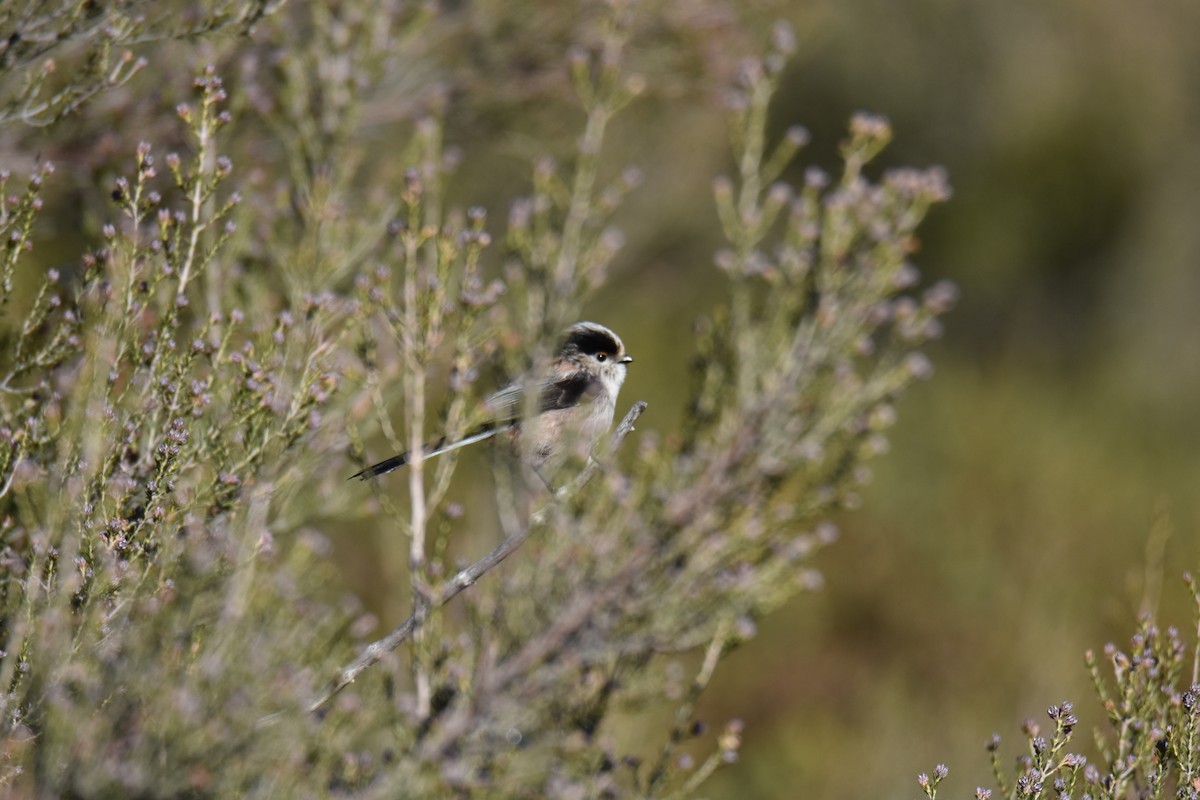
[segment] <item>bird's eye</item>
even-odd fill
[[[597,360],[601,362],[602,362],[606,361],[607,357],[605,353],[601,352],[596,355]]]

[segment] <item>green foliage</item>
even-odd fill
[[[51,270],[31,259],[49,165],[3,202],[3,351],[0,361],[0,684],[1,780],[27,796],[595,796],[686,796],[740,749],[742,725],[733,719],[713,738],[694,719],[695,707],[725,654],[754,636],[759,618],[820,579],[808,562],[836,536],[828,515],[857,504],[867,459],[884,452],[895,397],[930,368],[919,352],[954,299],[946,284],[913,298],[915,226],[949,192],[940,171],[893,170],[874,183],[863,169],[891,137],[882,119],[854,118],[837,178],[811,170],[798,188],[777,181],[801,146],[799,130],[768,149],[767,112],[792,40],[782,27],[764,57],[747,61],[730,98],[737,177],[715,182],[716,205],[730,248],[716,257],[728,280],[729,303],[699,323],[689,412],[682,431],[640,437],[634,455],[598,451],[587,485],[552,494],[503,463],[495,470],[496,506],[510,549],[454,574],[452,553],[482,517],[447,500],[457,459],[415,460],[397,481],[345,484],[367,443],[381,437],[398,450],[471,427],[483,370],[499,362],[515,374],[537,359],[601,284],[621,242],[612,217],[639,177],[605,161],[609,123],[647,87],[627,66],[647,22],[623,2],[601,6],[565,62],[584,114],[576,152],[561,165],[543,157],[495,236],[482,209],[459,210],[446,196],[456,157],[443,144],[445,95],[425,90],[389,159],[363,150],[354,133],[370,90],[402,59],[423,63],[419,46],[392,54],[389,41],[428,32],[432,17],[393,5],[301,3],[263,21],[258,35],[283,45],[276,61],[249,65],[235,90],[206,67],[176,111],[180,146],[160,157],[154,143],[127,143],[133,162],[112,176],[99,234],[71,269]],[[332,566],[327,533],[375,511],[394,540],[408,544],[406,633],[361,648],[375,627]],[[675,715],[648,760],[614,738],[624,713],[659,708],[667,697]],[[356,684],[336,680],[358,648],[369,660]],[[676,658],[702,653],[698,673],[685,685]],[[707,751],[698,765],[680,748],[694,740]],[[244,55],[231,43],[224,67]]]

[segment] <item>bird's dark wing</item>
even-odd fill
[[[537,397],[536,414],[544,413],[548,411],[573,407],[581,401],[592,385],[592,380],[584,371],[578,371],[557,374],[545,380],[527,384],[515,383],[495,393],[486,400],[485,405],[494,413],[497,420],[517,420],[526,412],[525,401],[528,392],[536,392]]]
[[[580,371],[559,376],[556,380],[550,381],[543,385],[539,397],[538,409],[540,414],[553,410],[570,408],[579,404],[592,385],[593,380],[587,373]]]

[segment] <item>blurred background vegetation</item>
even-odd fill
[[[798,3],[791,13],[802,41],[779,117],[802,120],[815,135],[809,153],[822,157],[848,111],[864,107],[891,117],[899,134],[885,157],[904,163],[943,163],[951,174],[956,198],[934,213],[923,235],[922,269],[960,284],[962,299],[934,356],[939,374],[905,398],[891,454],[880,462],[862,510],[842,519],[844,538],[824,562],[826,591],[796,600],[752,646],[732,658],[713,696],[722,711],[746,707],[748,730],[742,764],[716,778],[725,793],[768,797],[787,775],[811,797],[904,796],[913,765],[951,764],[944,790],[960,798],[987,778],[983,741],[996,729],[1012,743],[1020,720],[1063,698],[1075,699],[1085,733],[1101,719],[1083,666],[1083,650],[1126,640],[1138,611],[1160,609],[1163,623],[1190,624],[1180,573],[1196,566],[1200,475],[1195,436],[1200,374],[1197,298],[1200,294],[1200,231],[1195,190],[1200,184],[1200,54],[1182,32],[1200,24],[1200,6],[1181,0],[1134,8],[1113,2],[850,1]]]
[[[1200,342],[1194,305],[1200,294],[1200,148],[1199,5],[1189,0],[1129,4],[1100,0],[815,0],[753,3],[652,2],[630,66],[647,80],[646,94],[614,125],[610,168],[636,164],[645,178],[616,220],[627,239],[610,278],[585,314],[618,330],[636,359],[624,396],[651,404],[639,427],[670,432],[681,415],[692,321],[719,299],[721,274],[710,266],[719,240],[709,181],[731,167],[721,92],[743,53],[780,17],[792,20],[800,42],[773,112],[777,134],[800,122],[813,136],[800,161],[833,169],[846,120],[858,109],[884,114],[897,131],[881,165],[946,165],[956,196],[930,216],[917,259],[927,278],[953,278],[963,298],[933,356],[939,373],[903,400],[890,454],[878,462],[862,509],[839,520],[843,538],[819,559],[826,588],[792,601],[719,670],[703,714],[746,721],[742,758],[706,786],[710,797],[912,797],[915,773],[941,760],[952,766],[944,793],[964,797],[990,773],[982,745],[993,730],[1015,735],[1020,720],[1066,698],[1075,700],[1084,729],[1101,722],[1082,663],[1083,650],[1127,637],[1140,610],[1159,610],[1165,620],[1185,626],[1189,618],[1178,575],[1195,564],[1200,503],[1195,414],[1200,394]],[[385,169],[418,107],[444,103],[448,142],[465,155],[448,201],[500,210],[527,187],[527,162],[547,150],[568,153],[581,126],[561,62],[584,16],[571,4],[452,1],[419,36],[396,40],[389,59],[348,66],[347,82],[373,75],[364,106],[344,115],[336,96],[306,97],[325,134],[361,142],[361,159],[330,174],[351,190],[362,171]],[[100,178],[142,138],[168,145],[162,105],[184,95],[198,64],[217,61],[227,82],[246,91],[245,119],[272,107],[270,70],[286,69],[288,41],[343,29],[295,30],[266,22],[248,33],[237,27],[141,47],[150,67],[49,129],[7,125],[0,134],[0,162],[17,169],[50,157],[64,174],[47,205],[67,210],[39,232],[39,259],[72,261],[103,223]],[[389,588],[403,562],[403,545],[349,525],[334,541],[334,561],[386,626],[398,621]],[[320,159],[320,152],[281,154],[265,122],[257,139],[247,136],[234,162]],[[431,77],[406,68],[432,70],[437,97],[414,94]]]

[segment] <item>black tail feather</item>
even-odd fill
[[[408,464],[412,451],[406,451],[377,463],[351,476],[348,480],[358,478],[365,481],[377,476],[388,473]],[[423,448],[427,456],[436,453],[445,443],[446,439],[443,437],[436,442],[427,445]]]
[[[394,456],[371,466],[353,475],[349,480],[356,478],[363,480],[367,480],[378,475],[384,474],[399,468],[408,463],[410,453],[406,452]]]
[[[435,442],[426,445],[421,449],[427,459],[491,437],[496,434],[514,427],[515,421],[497,424],[493,423],[480,428],[454,443],[447,444],[447,438],[443,437]],[[412,450],[391,457],[375,464],[351,476],[348,480],[358,478],[364,481],[395,470],[409,463]]]

